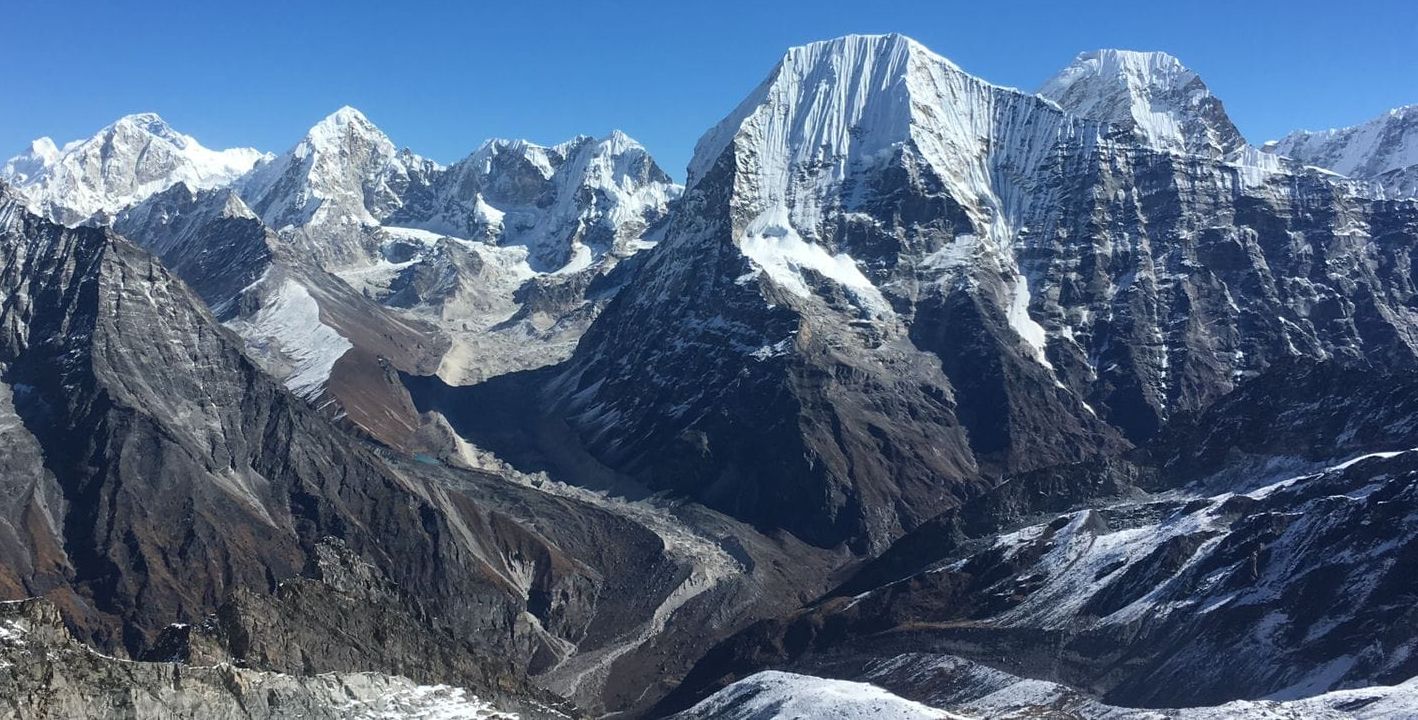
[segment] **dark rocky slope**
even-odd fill
[[[1211,705],[1239,698],[1300,697],[1338,688],[1400,683],[1418,672],[1408,657],[1418,631],[1407,598],[1414,592],[1412,566],[1418,535],[1410,510],[1418,477],[1418,386],[1411,373],[1340,363],[1296,362],[1274,367],[1131,456],[1013,476],[989,492],[915,529],[833,592],[782,619],[759,624],[709,652],[662,710],[682,708],[704,693],[763,667],[776,667],[877,682],[918,700],[943,686],[917,682],[932,663],[977,663],[1012,675],[1055,681],[1115,705],[1146,707]]]

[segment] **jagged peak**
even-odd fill
[[[0,169],[0,175],[14,184],[31,209],[66,225],[92,220],[107,222],[114,214],[180,182],[204,189],[227,184],[269,156],[251,148],[209,149],[190,136],[175,130],[154,111],[124,115],[86,139],[76,140],[59,147],[48,137],[33,141],[27,151],[7,161]]]
[[[20,186],[38,180],[58,161],[62,153],[51,138],[45,136],[32,141],[26,149],[7,161],[0,169],[0,177]]]
[[[99,132],[94,139],[108,139],[121,132],[125,132],[159,138],[182,150],[194,147],[204,149],[193,137],[177,131],[158,114],[154,112],[141,112],[122,116]]]
[[[526,139],[488,138],[470,155],[458,164],[469,163],[485,163],[493,156],[504,154],[519,154],[541,169],[544,176],[549,177],[568,159],[590,147],[594,155],[616,156],[634,152],[649,154],[643,145],[624,132],[617,129],[601,137],[585,134],[579,134],[565,141],[550,146],[542,145]]]
[[[959,66],[903,34],[849,35],[791,48],[758,87],[746,97],[733,112],[700,139],[689,167],[687,185],[694,186],[744,131],[760,139],[773,156],[763,164],[781,171],[793,163],[828,160],[840,173],[853,157],[859,159],[911,139],[923,103],[942,109],[968,94],[1019,93],[1013,89],[991,84],[962,70]],[[951,118],[938,117],[926,120],[925,124],[944,122],[968,123],[970,111],[963,109]],[[937,116],[953,113],[926,111]]]
[[[217,191],[222,199],[221,216],[225,218],[231,218],[259,220],[259,216],[242,200],[239,194],[233,188],[222,188]]]
[[[1163,51],[1146,51],[1112,48],[1101,49],[1081,52],[1074,59],[1072,66],[1091,63],[1096,63],[1099,68],[1119,73],[1151,78],[1162,77],[1162,73],[1173,72],[1196,75],[1175,56]]]
[[[173,132],[171,127],[157,112],[141,112],[122,116],[109,127],[116,127],[123,126],[140,128],[156,135],[165,135]]]
[[[366,127],[376,127],[360,110],[348,105],[344,105],[328,115],[313,126],[312,130],[323,129],[342,129],[351,125]]]
[[[1165,52],[1115,49],[1102,49],[1079,53],[1071,63],[1044,83],[1037,93],[1069,113],[1128,129],[1141,141],[1158,149],[1221,156],[1236,151],[1245,145],[1244,139],[1226,114],[1222,105],[1198,75],[1174,56]]]
[[[367,137],[382,145],[386,145],[391,153],[395,151],[394,144],[385,133],[372,122],[360,111],[349,105],[344,105],[312,126],[303,139],[302,145],[308,145],[317,150],[323,149],[337,144],[343,138],[351,134]]]
[[[1301,129],[1292,131],[1279,141],[1273,140],[1267,142],[1265,146],[1272,146],[1297,137],[1317,135],[1334,135],[1352,131],[1357,128],[1369,125],[1379,125],[1394,121],[1411,121],[1418,122],[1418,103],[1391,108],[1355,125],[1329,128],[1322,130]]]

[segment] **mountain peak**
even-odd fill
[[[1096,62],[1114,72],[1127,74],[1139,77],[1148,77],[1161,71],[1195,74],[1183,65],[1178,58],[1164,51],[1144,51],[1114,48],[1106,48],[1078,53],[1073,64]]]
[[[901,34],[885,35],[849,35],[790,48],[768,76],[733,112],[700,139],[689,167],[687,185],[691,186],[708,173],[727,148],[749,134],[766,143],[765,169],[784,169],[792,163],[810,160],[809,155],[845,157],[848,152],[870,145],[873,138],[889,143],[906,138],[909,130],[911,105],[904,80],[913,56],[958,72],[958,68]]]
[[[172,129],[160,115],[154,112],[142,112],[125,115],[114,122],[112,126],[126,126],[142,128],[154,134],[163,135],[171,133]]]
[[[1123,128],[1148,145],[1164,150],[1220,157],[1243,147],[1245,141],[1226,113],[1222,105],[1197,74],[1175,57],[1165,52],[1103,49],[1079,53],[1071,64],[1043,84],[1038,93],[1070,113]]]
[[[373,127],[373,125],[361,111],[349,105],[345,105],[328,115],[316,124],[315,128],[342,128],[354,124]]]
[[[1359,125],[1316,132],[1297,131],[1276,142],[1267,143],[1265,150],[1294,159],[1306,165],[1316,166],[1353,178],[1375,182],[1395,197],[1418,197],[1418,104],[1391,109]]]
[[[240,191],[243,200],[272,227],[355,224],[372,227],[399,206],[401,189],[437,166],[409,151],[400,151],[391,139],[361,112],[350,106],[343,106],[316,123],[295,146],[271,162],[259,167],[241,182]],[[360,255],[341,249],[339,262],[348,262]],[[343,242],[332,242],[329,247],[343,246]]]
[[[353,135],[370,139],[382,146],[386,145],[393,151],[393,143],[382,130],[373,123],[360,111],[346,104],[312,126],[304,138],[304,144],[312,145],[314,150],[330,147],[339,143],[341,139]]]
[[[253,149],[212,150],[201,145],[197,140],[176,130],[154,112],[125,115],[90,137],[58,147],[49,137],[34,140],[27,151],[7,161],[0,170],[0,177],[13,184],[32,210],[64,224],[75,224],[97,217],[106,218],[180,182],[198,190],[224,185],[251,169],[265,155]]]

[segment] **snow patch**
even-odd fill
[[[285,279],[252,318],[235,321],[230,325],[246,339],[248,347],[263,355],[278,354],[290,363],[290,372],[283,381],[292,392],[309,400],[318,396],[328,381],[335,362],[354,346],[331,327],[320,321],[320,306],[306,288],[293,280]]]
[[[808,298],[814,295],[801,272],[811,270],[834,281],[852,294],[860,308],[877,315],[890,313],[890,306],[880,292],[861,271],[852,257],[846,253],[830,254],[821,246],[806,241],[793,229],[786,207],[779,206],[757,216],[748,226],[739,243],[740,251],[765,272],[780,287],[800,297]]]

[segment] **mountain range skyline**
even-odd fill
[[[67,48],[62,57],[45,51],[42,33],[18,33],[12,50],[17,57],[50,58],[0,77],[0,89],[16,94],[43,92],[46,102],[0,119],[0,156],[14,154],[33,138],[49,134],[59,143],[85,136],[122,115],[152,111],[213,147],[250,146],[273,152],[340,105],[356,106],[399,141],[446,165],[468,154],[488,137],[517,137],[548,145],[582,133],[600,136],[619,128],[642,142],[680,181],[698,134],[759,79],[779,48],[849,33],[908,32],[977,76],[1032,92],[1080,52],[1109,48],[1168,52],[1207,77],[1245,137],[1255,145],[1296,129],[1321,130],[1358,124],[1385,109],[1418,101],[1406,90],[1418,69],[1405,41],[1418,31],[1418,12],[1404,2],[1371,3],[1332,17],[1289,3],[1196,3],[1162,12],[1110,1],[1073,9],[1040,2],[1000,10],[953,3],[894,3],[867,14],[848,3],[830,3],[807,12],[796,3],[717,5],[712,9],[673,8],[637,2],[609,8],[417,8],[426,32],[414,41],[405,11],[356,5],[337,15],[306,6],[255,5],[237,17],[212,9],[157,4],[131,9],[99,3],[58,6],[23,4],[12,12],[16,27],[73,27],[122,32],[128,41]],[[113,77],[145,77],[143,84],[103,82],[86,69],[98,65]],[[1271,38],[1263,53],[1249,37],[1259,27]],[[681,31],[689,25],[700,29],[690,38]],[[1039,19],[1020,23],[1010,13]]]

